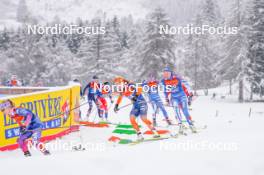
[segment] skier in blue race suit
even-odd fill
[[[89,82],[84,89],[82,94],[85,95],[87,92],[87,98],[89,106],[87,113],[87,117],[89,117],[93,107],[93,103],[97,104],[96,103],[96,99],[95,96],[98,91],[99,87],[100,89],[100,84],[98,80],[98,78],[96,75],[92,77],[93,81]],[[98,116],[100,112],[98,108]]]
[[[190,90],[190,88],[187,84],[187,82],[178,76],[173,73],[169,68],[165,68],[163,72],[163,78],[161,81],[161,83],[165,89],[164,91],[166,100],[170,102],[175,110],[176,118],[179,122],[179,133],[183,133],[182,124],[182,120],[180,112],[180,108],[181,109],[191,130],[194,132],[196,132],[195,128],[194,128],[191,116],[189,112],[188,105],[188,98],[191,99],[189,97],[193,96]]]
[[[165,119],[169,126],[171,123],[168,116],[167,112],[160,97],[159,92],[159,88],[158,90],[159,83],[152,74],[150,77],[148,81],[143,82],[143,88],[146,88],[147,90],[148,97],[154,112],[152,116],[153,116],[153,125],[156,126],[157,126],[157,124],[156,117],[159,111],[160,110],[161,110]]]

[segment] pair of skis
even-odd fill
[[[142,140],[138,140],[130,142],[129,145],[136,145],[142,143],[150,142],[155,141],[159,141],[168,139],[173,138],[177,138],[181,135],[187,136],[188,135],[184,130],[183,132],[175,134],[171,133],[170,132],[170,136],[161,136],[157,138],[149,138]],[[196,133],[198,133],[207,128],[207,125],[202,126],[195,129],[197,130],[195,132],[193,131],[191,132],[195,134]]]

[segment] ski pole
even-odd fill
[[[119,108],[119,110],[127,107],[131,105],[133,105],[133,103],[128,103],[130,104],[127,104]]]
[[[84,105],[88,103],[89,102],[86,102],[78,106],[73,108],[68,111],[65,112],[57,115],[53,118],[49,120],[48,120],[45,122],[49,121],[59,118],[63,115],[64,115],[71,112],[72,111],[79,108]]]

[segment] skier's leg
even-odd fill
[[[135,103],[132,108],[131,112],[130,113],[130,121],[132,125],[132,127],[136,130],[138,139],[138,141],[140,141],[144,140],[144,139],[140,130],[138,123],[136,121],[136,117],[138,117],[140,113],[140,108],[138,104],[136,103]]]
[[[171,125],[171,121],[169,119],[168,114],[161,100],[157,102],[158,109],[160,109],[161,110],[166,121],[168,125]]]
[[[103,118],[104,111],[99,108],[97,109],[98,111],[98,115],[100,119],[104,119]]]
[[[174,98],[173,97],[172,102],[175,113],[175,117],[179,124],[182,124],[182,121],[180,111],[180,104],[178,99]]]
[[[183,97],[181,100],[181,104],[182,110],[187,122],[189,125],[189,126],[193,125],[190,114],[188,108],[188,102],[186,97]]]
[[[105,98],[101,97],[102,108],[104,112],[104,117],[107,121],[108,115],[108,111],[107,102]]]
[[[31,131],[27,131],[23,133],[22,133],[17,140],[17,142],[19,146],[22,150],[24,154],[26,154],[30,155],[26,141],[28,139],[32,136],[33,132]]]
[[[175,112],[176,120],[178,121],[179,127],[178,133],[181,134],[183,134],[183,130],[182,119],[180,111],[181,105],[180,100],[177,98],[176,98],[172,99],[173,104],[172,102]]]
[[[88,103],[89,107],[87,112],[87,116],[88,118],[92,110],[93,106],[93,96],[90,94],[88,94],[87,99],[88,99]]]
[[[182,97],[181,100],[181,105],[182,111],[190,128],[193,133],[196,133],[197,131],[194,125],[193,124],[191,117],[189,113],[188,106],[188,102],[186,97]]]
[[[50,153],[45,147],[44,143],[42,142],[40,142],[41,134],[41,128],[37,129],[33,132],[32,138],[33,144],[34,146],[35,144],[35,147],[41,151],[44,155],[49,155]]]
[[[158,109],[156,104],[153,100],[151,103],[151,104],[153,111],[152,117],[153,119],[153,125],[156,126],[157,125],[156,118],[157,112],[158,114]]]
[[[141,131],[140,130],[139,126],[136,121],[136,116],[132,115],[130,115],[130,122],[132,126],[136,131],[137,133]]]
[[[162,112],[165,119],[168,119],[169,118],[166,110],[163,104],[161,103],[159,103],[158,106],[159,108]]]
[[[159,137],[159,135],[155,128],[152,124],[151,121],[150,122],[147,118],[147,112],[148,108],[147,103],[142,103],[144,104],[140,104],[140,110],[139,114],[141,119],[154,134],[154,137]]]
[[[105,118],[107,122],[108,120],[108,110],[106,110],[105,113]]]
[[[155,130],[155,129],[150,120],[148,120],[146,115],[144,115],[140,117],[141,119],[146,125],[150,130]]]
[[[139,109],[137,105],[135,104],[134,104],[130,113],[130,121],[133,128],[138,132],[140,132],[139,126],[138,125],[136,121],[136,117],[138,117],[139,113]]]

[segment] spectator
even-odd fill
[[[17,80],[17,76],[16,75],[12,75],[11,78],[12,79],[8,81],[8,86],[13,87],[21,86],[21,83]]]

